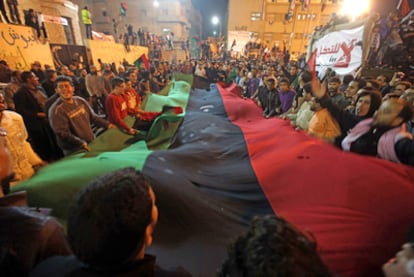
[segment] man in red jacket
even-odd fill
[[[116,125],[116,126],[125,131],[131,135],[133,135],[137,132],[132,128],[128,127],[124,120],[128,114],[128,110],[127,103],[123,95],[125,88],[125,82],[122,78],[116,77],[112,80],[112,92],[108,96],[106,100],[106,109],[109,122]]]

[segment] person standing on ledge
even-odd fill
[[[88,11],[88,6],[86,6],[82,9],[81,13],[82,17],[82,21],[85,26],[86,34],[87,39],[93,39],[92,34],[92,16],[89,10]]]

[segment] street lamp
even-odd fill
[[[156,8],[159,7],[159,2],[156,0],[153,2],[153,6]]]
[[[219,18],[220,17],[214,16],[213,16],[211,21],[213,25],[219,25],[219,31],[218,29],[219,36],[220,38],[221,34],[221,22]]]

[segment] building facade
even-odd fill
[[[123,1],[113,0],[73,0],[81,9],[87,5],[93,16],[93,30],[117,37],[126,32],[126,25],[132,24],[134,33],[140,28],[146,32],[153,33],[159,35],[174,34],[173,39],[177,41],[185,40],[195,35],[201,35],[201,24],[202,20],[200,12],[194,8],[191,0],[142,0],[138,1],[134,0],[127,0]],[[121,13],[121,3],[125,3],[127,8],[123,16]]]
[[[327,24],[333,15],[340,7],[339,1],[330,1],[312,0],[308,6],[302,6],[302,3],[307,1],[297,1],[293,7],[288,0],[229,0],[229,12],[227,29],[229,33],[233,32],[248,32],[251,40],[259,40],[265,43],[270,47],[276,46],[282,49],[284,41],[288,50],[298,53],[306,52],[308,41],[315,27]],[[290,12],[290,19],[286,20],[286,16]]]

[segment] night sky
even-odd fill
[[[203,37],[206,38],[213,35],[214,27],[216,30],[219,28],[211,23],[211,18],[215,15],[219,17],[222,23],[222,27],[225,21],[225,17],[228,5],[228,0],[192,0],[195,7],[200,10],[203,18]]]

